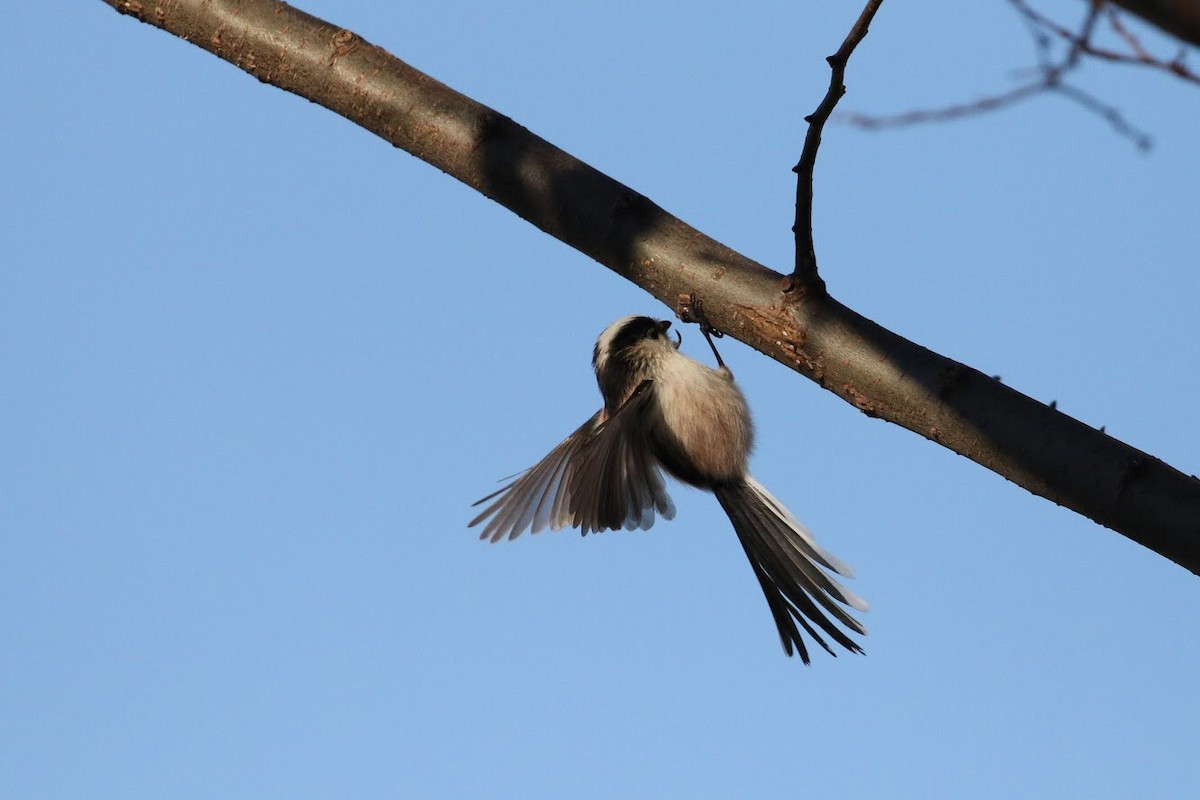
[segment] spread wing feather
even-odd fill
[[[652,400],[652,381],[644,381],[615,413],[598,412],[551,451],[545,458],[498,490],[473,504],[487,506],[468,524],[472,527],[485,522],[479,538],[495,542],[518,537],[526,528],[533,534],[545,529],[578,528],[584,533],[613,529],[650,528],[657,514],[671,520],[675,511],[654,458],[639,431],[638,417],[646,413]]]

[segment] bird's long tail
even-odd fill
[[[729,517],[763,591],[776,623],[784,649],[790,657],[796,651],[806,665],[811,661],[799,627],[830,654],[837,655],[817,629],[850,652],[861,653],[862,649],[833,620],[855,633],[865,635],[867,629],[842,606],[865,612],[869,609],[867,603],[833,579],[829,571],[848,578],[854,575],[849,567],[819,547],[805,527],[757,481],[747,475],[743,482],[714,488],[714,493]]]

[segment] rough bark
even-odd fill
[[[817,382],[870,416],[896,423],[971,459],[1031,491],[1106,525],[1200,575],[1200,481],[967,367],[902,338],[845,307],[824,292],[802,287],[787,292],[784,278],[693,229],[636,192],[579,161],[500,114],[450,89],[355,35],[273,0],[107,0],[108,5],[196,44],[264,81],[324,106],[460,180],[676,308],[685,294],[702,301],[708,322]]]

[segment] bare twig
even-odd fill
[[[1150,55],[1142,46],[1140,42],[1126,27],[1121,19],[1117,9],[1110,6],[1105,11],[1111,28],[1128,46],[1138,61],[1144,62],[1152,60]]]
[[[1094,0],[1089,5],[1089,9],[1078,35],[1071,43],[1068,53],[1062,64],[1057,70],[1059,74],[1072,70],[1078,65],[1080,56],[1090,44],[1090,40],[1093,34],[1102,3]],[[1009,0],[1016,5],[1024,6],[1024,0]]]
[[[844,80],[847,63],[856,46],[866,36],[870,23],[883,0],[869,0],[837,52],[826,59],[831,68],[830,84],[826,94],[814,112],[805,118],[809,125],[799,162],[792,170],[797,174],[796,213],[793,229],[796,249],[794,270],[787,283],[786,291],[791,291],[802,286],[807,290],[825,293],[825,284],[818,273],[812,229],[813,191],[813,175],[823,128],[841,97],[845,94]]]
[[[1093,24],[1098,12],[1102,11],[1109,28],[1129,49],[1124,53],[1096,45],[1092,39],[1090,27],[1077,31],[1065,27],[1029,6],[1024,0],[1009,0],[1010,4],[1033,25],[1070,44],[1072,54],[1077,58],[1082,55],[1113,63],[1142,66],[1167,72],[1188,82],[1200,84],[1200,76],[1189,69],[1184,62],[1182,51],[1169,61],[1150,54],[1124,23],[1121,13],[1113,6],[1102,3],[1093,4],[1088,19]],[[1074,60],[1066,66],[1071,67],[1075,65]]]
[[[1153,141],[1151,136],[1131,123],[1114,107],[1104,103],[1094,96],[1072,85],[1060,82],[1052,84],[1040,80],[1017,87],[1002,94],[988,96],[972,102],[933,109],[920,109],[889,116],[875,116],[850,113],[840,116],[841,121],[869,130],[890,127],[899,127],[922,123],[947,121],[969,117],[1018,103],[1033,96],[1049,92],[1059,93],[1101,117],[1120,135],[1131,140],[1139,150],[1146,151],[1152,147]]]
[[[1065,77],[1079,67],[1088,58],[1121,64],[1137,65],[1168,72],[1188,82],[1200,84],[1200,76],[1190,70],[1184,61],[1182,52],[1169,61],[1151,55],[1124,23],[1119,12],[1104,0],[1091,0],[1083,22],[1075,29],[1062,25],[1034,8],[1025,0],[1008,0],[1028,25],[1038,57],[1037,77],[1015,88],[974,101],[930,109],[920,109],[889,115],[846,114],[839,117],[842,121],[867,129],[876,129],[963,118],[1009,106],[1039,94],[1055,92],[1079,104],[1105,121],[1120,135],[1130,140],[1142,151],[1152,146],[1152,137],[1131,123],[1115,106],[1076,86],[1067,83]],[[1121,52],[1097,45],[1094,38],[1098,24],[1103,21],[1129,51]],[[1052,57],[1052,44],[1055,39],[1067,44],[1066,52],[1057,60]]]
[[[1144,152],[1150,150],[1153,145],[1153,140],[1150,135],[1131,124],[1116,108],[1101,101],[1095,96],[1073,86],[1064,84],[1055,87],[1055,91],[1080,105],[1105,120],[1117,133],[1133,142],[1138,149]]]
[[[1002,94],[988,96],[974,101],[932,109],[917,109],[892,115],[868,115],[851,112],[839,116],[840,120],[861,128],[873,130],[890,127],[898,127],[929,122],[947,121],[971,116],[1005,107],[1046,91],[1046,87],[1040,81],[1020,86]]]

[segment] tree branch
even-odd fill
[[[1112,0],[1117,4],[1181,41],[1195,45],[1200,45],[1200,4],[1193,0]]]
[[[1131,64],[1158,69],[1193,83],[1200,83],[1200,78],[1188,68],[1181,54],[1168,61],[1149,55],[1133,34],[1125,28],[1116,9],[1102,2],[1089,3],[1084,20],[1077,30],[1063,26],[1036,10],[1024,0],[1007,0],[1027,23],[1037,51],[1039,66],[1034,79],[1012,89],[968,102],[927,109],[918,109],[889,115],[845,114],[842,120],[867,130],[952,120],[987,113],[1045,93],[1056,93],[1077,103],[1109,124],[1115,132],[1131,141],[1143,152],[1152,146],[1151,136],[1136,127],[1114,106],[1066,81],[1067,76],[1080,67],[1084,56],[1116,63]],[[1112,30],[1130,48],[1127,54],[1096,46],[1093,41],[1094,31],[1102,13]],[[1060,39],[1068,47],[1060,59],[1053,59],[1052,43]]]
[[[1152,55],[1126,26],[1115,6],[1098,4],[1091,6],[1081,30],[1076,31],[1059,24],[1033,8],[1024,0],[1009,0],[1010,4],[1027,20],[1040,31],[1045,31],[1066,42],[1071,48],[1069,58],[1058,71],[1065,72],[1077,65],[1080,55],[1114,63],[1141,66],[1165,72],[1192,83],[1200,84],[1200,76],[1190,70],[1184,60],[1184,52],[1180,51],[1170,60]],[[1120,52],[1096,45],[1092,40],[1093,29],[1102,10],[1110,29],[1128,47],[1128,52]]]
[[[844,82],[846,66],[855,48],[867,34],[870,23],[883,0],[869,0],[837,52],[826,59],[831,69],[830,85],[824,97],[814,112],[804,119],[809,125],[799,161],[792,171],[797,174],[796,215],[792,230],[795,238],[795,266],[789,283],[785,290],[790,292],[802,287],[806,290],[824,294],[826,287],[818,272],[812,226],[813,194],[813,180],[817,154],[824,126],[846,89]]]
[[[208,50],[261,80],[319,103],[467,184],[674,307],[682,294],[702,300],[708,322],[822,385],[868,415],[897,423],[981,464],[1025,488],[1122,533],[1191,570],[1200,574],[1200,481],[969,368],[908,341],[852,311],[825,294],[782,293],[782,277],[687,226],[643,196],[581,162],[498,113],[441,84],[354,35],[274,0],[179,0],[158,6],[137,0],[104,0],[107,4]]]

